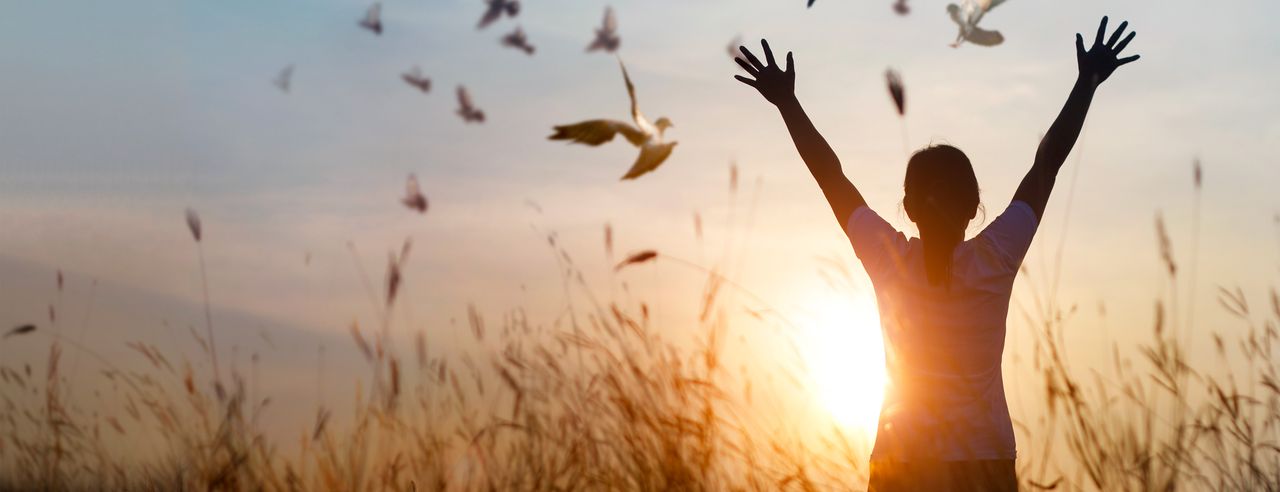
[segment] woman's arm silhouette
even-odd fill
[[[843,173],[837,156],[809,119],[794,94],[795,75],[792,54],[787,52],[785,69],[778,67],[767,41],[761,40],[766,63],[762,63],[744,46],[738,47],[744,56],[734,59],[752,78],[736,75],[736,79],[758,90],[763,97],[778,108],[799,153],[824,194],[842,228],[854,210],[865,204],[864,199]]]
[[[1119,59],[1119,54],[1137,33],[1131,32],[1123,40],[1119,40],[1127,25],[1127,21],[1122,23],[1109,39],[1104,42],[1108,17],[1103,17],[1092,47],[1086,52],[1081,34],[1076,35],[1077,60],[1079,73],[1078,78],[1062,110],[1040,143],[1033,165],[1020,184],[1012,199],[1025,202],[1032,208],[1038,220],[1042,217],[1044,209],[1055,182],[1057,174],[1078,138],[1096,88],[1120,66],[1139,59],[1139,54]]]

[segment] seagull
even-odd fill
[[[907,4],[907,0],[898,0],[893,4],[893,8],[896,13],[903,16],[908,15],[910,11],[910,8]]]
[[[510,17],[514,17],[519,13],[520,5],[518,0],[485,0],[487,8],[484,14],[478,24],[477,29],[482,29],[500,19],[504,12]]]
[[[427,198],[421,193],[417,179],[414,174],[409,174],[406,183],[406,195],[401,199],[401,203],[411,209],[416,211],[421,214],[425,213],[428,207]]]
[[[359,22],[359,26],[367,29],[373,32],[377,35],[381,35],[383,28],[380,16],[380,3],[376,2],[370,6],[365,15]]]
[[[423,76],[418,66],[413,66],[410,70],[402,74],[401,75],[402,79],[407,83],[425,93],[429,92],[431,85],[431,81],[428,77]]]
[[[982,46],[993,46],[1001,44],[1004,39],[1000,32],[982,29],[976,26],[987,12],[1006,1],[1004,0],[962,0],[960,5],[954,4],[947,5],[947,10],[951,18],[959,27],[959,32],[955,41],[951,45],[954,49],[965,41]]]
[[[616,51],[620,45],[620,38],[617,33],[617,21],[611,6],[606,8],[604,19],[601,27],[595,30],[596,37],[586,49],[587,52],[602,50],[612,53]]]
[[[273,84],[283,92],[288,93],[291,85],[291,80],[294,69],[294,65],[290,64],[282,69],[278,76],[273,80]]]
[[[885,73],[888,89],[900,116],[905,115],[905,91],[900,74],[895,69],[888,68]]]
[[[525,33],[519,25],[513,31],[504,36],[501,40],[501,45],[522,50],[528,55],[532,56],[536,48],[530,44]]]
[[[665,117],[661,117],[651,124],[640,112],[636,102],[635,90],[624,65],[619,61],[630,100],[632,123],[614,120],[596,119],[568,125],[553,126],[555,133],[548,138],[552,140],[569,140],[573,143],[579,143],[595,146],[611,141],[620,132],[626,140],[640,149],[639,156],[632,166],[621,179],[625,180],[634,179],[655,169],[665,161],[671,153],[677,142],[663,142],[664,131],[674,125]]]
[[[456,113],[462,117],[465,122],[470,123],[474,122],[479,123],[483,123],[485,119],[485,115],[483,111],[475,107],[465,87],[460,85],[457,89],[457,94],[460,106]]]

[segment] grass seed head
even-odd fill
[[[27,334],[33,332],[37,329],[36,325],[32,324],[23,324],[15,327],[6,332],[2,338],[7,338],[11,336],[15,336]]]
[[[905,115],[905,90],[901,76],[895,69],[888,68],[885,73],[888,89],[898,112],[900,116]]]
[[[202,238],[202,225],[199,217],[195,210],[191,208],[187,208],[185,214],[188,227],[195,241],[200,242]]]
[[[639,252],[634,253],[616,265],[615,270],[616,272],[627,266],[648,262],[655,259],[659,254],[654,250],[644,250]]]

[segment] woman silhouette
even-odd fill
[[[1107,17],[1102,18],[1093,46],[1086,51],[1081,35],[1076,36],[1078,78],[1064,106],[1040,144],[1033,163],[1005,211],[975,237],[964,241],[964,231],[979,207],[979,187],[971,164],[965,154],[953,146],[935,145],[916,152],[907,162],[903,203],[907,216],[918,226],[920,238],[907,238],[875,213],[843,173],[838,158],[804,112],[794,93],[795,72],[791,53],[787,53],[785,70],[777,64],[767,42],[762,40],[765,64],[743,46],[737,62],[753,77],[734,76],[757,91],[778,108],[800,154],[818,184],[874,285],[884,335],[887,367],[891,381],[880,415],[876,440],[871,457],[869,490],[1017,490],[1015,438],[1003,390],[1001,363],[1009,301],[1014,279],[1032,240],[1059,171],[1079,135],[1096,88],[1120,66],[1138,59],[1138,55],[1117,58],[1135,33],[1120,39],[1127,21],[1105,40]]]

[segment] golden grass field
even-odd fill
[[[531,320],[518,309],[490,318],[469,306],[466,321],[473,344],[446,351],[428,345],[428,333],[404,331],[390,316],[394,305],[415,300],[399,297],[403,265],[413,259],[409,240],[389,260],[381,289],[368,288],[383,310],[374,326],[349,325],[350,341],[369,371],[340,383],[357,385],[349,420],[322,406],[288,432],[298,441],[281,443],[267,436],[258,418],[270,408],[270,395],[253,394],[251,376],[233,368],[217,375],[193,369],[193,361],[217,362],[211,342],[219,328],[209,316],[191,335],[203,349],[196,353],[169,353],[148,342],[125,340],[145,369],[125,370],[72,339],[21,327],[4,337],[7,344],[20,339],[47,349],[44,366],[0,364],[5,409],[0,417],[0,490],[857,490],[865,488],[868,443],[840,426],[823,423],[806,432],[786,423],[784,413],[758,410],[780,406],[778,387],[799,386],[797,373],[768,374],[724,362],[730,324],[745,317],[785,328],[789,321],[735,304],[729,290],[752,298],[749,288],[711,268],[651,250],[619,255],[616,271],[649,268],[654,261],[678,264],[705,277],[699,316],[666,322],[693,334],[694,344],[670,341],[651,315],[652,305],[629,294],[625,285],[591,286],[552,234],[545,245],[558,262],[568,300],[566,313],[554,320]],[[1018,420],[1020,482],[1025,490],[1276,490],[1280,485],[1280,393],[1273,348],[1280,339],[1280,299],[1273,287],[1255,307],[1257,294],[1219,287],[1217,303],[1237,320],[1234,326],[1192,327],[1172,292],[1187,283],[1161,218],[1155,228],[1169,290],[1152,295],[1153,317],[1144,343],[1134,349],[1109,348],[1114,358],[1108,371],[1076,368],[1071,352],[1100,348],[1068,346],[1062,334],[1073,327],[1075,306],[1061,306],[1050,294],[1035,292],[1033,306],[1010,321],[1037,334],[1032,354],[1017,354],[1033,362],[1043,414]],[[97,388],[69,387],[64,362],[69,352],[84,355],[101,369]],[[87,411],[69,405],[70,392],[115,391],[123,405]],[[141,459],[119,452],[120,442],[156,439],[167,452]],[[1219,362],[1191,365],[1186,352],[1191,344],[1212,344]],[[200,218],[193,212],[187,217],[193,240],[203,248]],[[613,256],[612,230],[606,229],[603,248]]]

